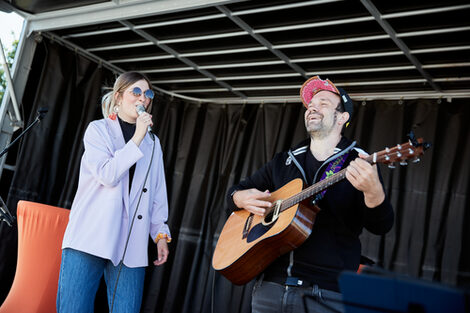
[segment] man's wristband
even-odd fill
[[[238,191],[240,191],[236,189],[233,191],[232,192],[230,195],[230,196],[232,199],[233,201],[233,195]]]

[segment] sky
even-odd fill
[[[5,50],[11,47],[12,42],[20,37],[23,23],[23,18],[15,13],[7,13],[0,11],[0,38]],[[14,35],[11,35],[13,31]]]

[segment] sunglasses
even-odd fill
[[[154,92],[150,89],[148,89],[144,92],[138,87],[134,87],[131,91],[131,93],[136,97],[140,97],[143,92],[145,97],[145,98],[149,99],[153,99],[154,97]]]

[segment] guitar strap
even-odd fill
[[[305,172],[300,164],[295,157],[291,150],[289,150],[288,153],[289,156],[301,173],[304,180],[305,184],[309,184],[308,183]]]
[[[333,175],[341,170],[343,165],[349,154],[349,151],[341,156],[331,161],[326,169],[323,173],[321,178],[320,181]],[[316,202],[322,199],[324,195],[327,191],[329,189],[325,189],[316,195],[315,202]],[[315,182],[311,183],[314,184]]]
[[[329,162],[327,169],[324,171],[320,180],[322,180],[340,171],[351,150],[353,149],[356,144],[356,141],[353,141],[347,148],[343,150],[338,154],[334,155],[325,161],[318,169],[315,175],[313,180],[312,185],[316,183],[318,174],[323,166]],[[328,189],[325,189],[317,195],[313,201],[315,203],[323,198],[324,195]]]

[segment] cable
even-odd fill
[[[214,313],[214,306],[215,290],[215,277],[216,273],[214,269],[213,277],[212,278],[212,282],[211,295],[212,293],[211,302],[211,313]]]
[[[153,159],[155,148],[155,140],[153,136],[151,136],[151,137],[153,141],[153,147],[150,162],[145,177],[143,187],[141,190],[134,214],[132,220],[130,229],[126,239],[126,242],[124,250],[123,255],[119,264],[119,268],[113,292],[113,295],[111,303],[110,312],[111,313],[113,312],[114,302],[118,283],[123,264],[124,257],[125,257],[130,237],[133,227],[135,219],[140,203],[145,187],[152,163],[153,163]]]

